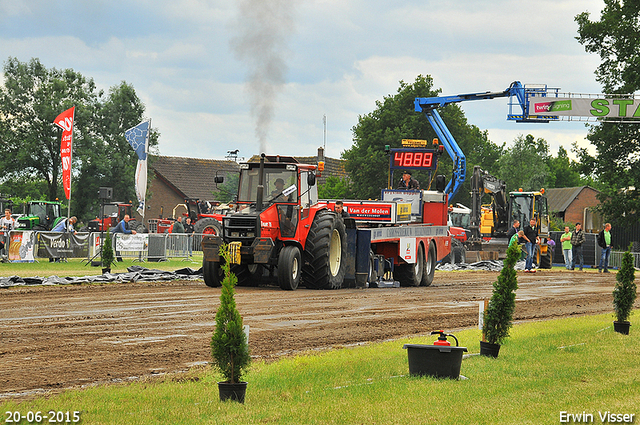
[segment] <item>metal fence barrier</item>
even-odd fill
[[[0,238],[5,242],[5,247],[0,252],[1,261],[24,262],[32,262],[44,258],[85,258],[90,261],[94,259],[99,260],[102,242],[101,238],[107,235],[103,232],[79,233],[75,235],[66,233],[30,231],[13,231],[0,234]],[[112,235],[112,245],[115,257],[135,259],[142,261],[162,261],[172,258],[181,258],[185,261],[194,256],[201,253],[202,234],[139,233],[135,235],[127,235],[118,233]]]
[[[612,251],[610,255],[609,264],[611,268],[619,269],[622,264],[622,257],[625,251]],[[634,259],[633,263],[635,268],[640,268],[640,252],[632,252],[631,254]]]

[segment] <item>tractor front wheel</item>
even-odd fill
[[[299,248],[295,246],[284,246],[279,255],[277,273],[279,286],[285,290],[293,290],[297,289],[301,278],[301,254]]]
[[[224,272],[219,262],[209,261],[203,259],[203,275],[205,283],[208,287],[220,287],[224,276]]]

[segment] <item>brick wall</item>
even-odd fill
[[[155,176],[150,175],[148,189],[147,191],[145,217],[143,221],[148,228],[148,220],[160,218],[162,209],[162,218],[166,218],[171,217],[175,206],[179,204],[184,204],[184,198],[177,190],[170,186],[161,179]],[[141,220],[141,217],[136,213],[136,220]],[[186,211],[183,209],[178,209],[177,213]]]
[[[569,206],[565,212],[565,221],[569,223],[574,223],[578,222],[583,223],[584,219],[584,208],[593,207],[599,205],[600,203],[596,197],[597,191],[588,187],[584,187],[583,189]]]

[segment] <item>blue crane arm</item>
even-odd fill
[[[515,81],[506,90],[499,92],[485,92],[447,96],[420,98],[414,98],[415,111],[425,113],[426,117],[451,158],[453,162],[453,177],[449,182],[444,192],[449,194],[449,202],[454,197],[465,180],[466,176],[466,157],[455,140],[437,111],[437,109],[452,103],[459,103],[464,101],[492,99],[502,97],[510,97],[515,99],[522,109],[522,116],[528,116],[528,109],[527,98],[524,87],[519,81]]]

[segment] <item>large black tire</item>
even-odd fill
[[[436,253],[436,249],[435,245],[432,241],[429,246],[425,263],[423,270],[423,276],[421,284],[423,286],[430,286],[433,282],[436,265],[437,260]]]
[[[423,277],[424,265],[424,250],[423,245],[419,243],[417,248],[416,257],[416,262],[413,264],[399,264],[394,269],[394,278],[398,280],[403,287],[415,287],[420,286]]]
[[[441,263],[446,264],[452,263],[452,262],[456,264],[465,263],[466,259],[465,248],[462,242],[457,239],[453,238],[451,240],[451,252],[441,260]]]
[[[378,286],[378,275],[376,270],[375,269],[374,253],[370,249],[369,262],[369,271],[367,279],[367,282],[371,288],[377,288]]]
[[[298,288],[301,277],[301,272],[302,260],[300,250],[297,246],[284,246],[279,255],[277,272],[278,282],[280,287],[285,290],[295,290]]]
[[[215,219],[211,217],[206,217],[197,221],[194,226],[194,234],[208,234],[222,236],[222,231],[221,224]]]
[[[341,287],[344,279],[346,254],[346,232],[344,222],[334,212],[327,210],[319,210],[315,217],[307,237],[302,266],[302,277],[305,287],[313,289],[337,289]]]
[[[239,265],[231,265],[231,272],[235,274],[238,281],[237,286],[253,287],[258,286],[261,282],[263,268],[260,264],[256,264],[246,265],[243,264]]]
[[[203,259],[203,275],[205,283],[208,287],[220,287],[224,277],[224,273],[220,263],[212,261],[207,261]]]

